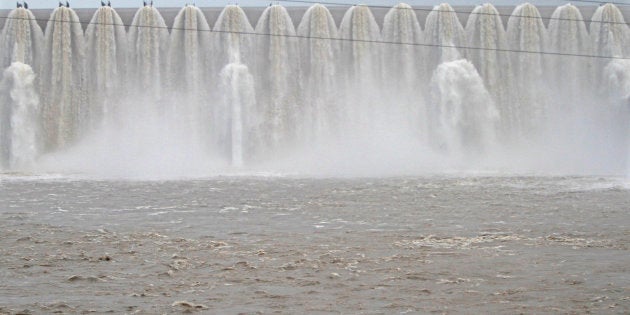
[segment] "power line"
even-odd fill
[[[497,14],[481,12],[468,12],[453,10],[444,10],[424,8],[402,8],[394,6],[366,5],[359,5],[371,8],[383,9],[410,10],[414,11],[433,12],[433,11],[438,12],[462,14],[475,15],[484,15],[505,17],[509,18],[513,17],[524,18],[548,20],[569,21],[576,22],[608,24],[618,24],[629,25],[625,22],[605,21],[588,20],[582,19],[583,20],[566,18],[542,17],[543,16],[537,17],[523,15],[503,14],[497,11]],[[276,0],[279,2],[295,3],[314,4],[323,4],[339,6],[358,6],[354,4],[337,2],[321,2],[305,0]],[[602,2],[591,0],[573,0],[577,2],[589,2],[603,4],[609,3],[616,4],[612,2]],[[622,5],[630,5],[630,3],[619,3]]]
[[[206,30],[193,28],[182,28],[172,27],[171,30],[182,31],[208,32],[220,34],[231,34],[257,36],[280,37],[316,40],[325,40],[343,42],[356,42],[374,44],[427,47],[440,48],[453,48],[463,50],[469,50],[492,51],[508,53],[520,53],[531,54],[550,55],[570,57],[578,57],[602,59],[609,59],[630,60],[630,58],[611,56],[596,55],[569,53],[536,51],[478,47],[435,44],[423,43],[401,42],[378,40],[369,40],[355,39],[297,35],[249,32],[214,30],[210,29]],[[66,23],[109,26],[159,29],[164,29],[168,31],[168,27],[148,25],[137,25],[96,22],[92,23],[91,21],[86,23],[79,21],[78,22],[65,20],[46,20],[48,21]],[[38,20],[36,19],[17,17],[0,17],[0,19],[27,20]]]

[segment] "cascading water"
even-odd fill
[[[285,8],[279,5],[273,5],[266,8],[259,19],[255,29],[257,36],[257,46],[258,52],[256,70],[257,89],[256,87],[257,105],[262,116],[261,127],[261,141],[259,149],[264,155],[277,149],[295,143],[299,121],[303,115],[297,103],[300,90],[298,73],[299,55],[295,30],[291,19]]]
[[[118,106],[123,98],[126,85],[125,79],[127,63],[127,38],[124,25],[119,15],[110,7],[105,6],[98,8],[87,27],[85,34],[86,42],[86,53],[84,70],[85,74],[85,88],[88,92],[88,100],[89,108],[85,108],[86,116],[84,130],[88,131],[103,128],[103,124],[113,124],[119,119]]]
[[[338,36],[336,25],[328,9],[322,5],[318,4],[312,6],[307,10],[298,27],[297,32],[298,36],[303,37],[299,39],[300,52],[302,57],[301,76],[304,83],[304,92],[302,105],[304,113],[304,124],[302,130],[304,139],[307,143],[329,138],[338,134],[340,124],[342,120],[336,90],[337,79],[336,81],[337,71],[335,56],[339,51],[339,43],[335,40]]]
[[[205,147],[210,146],[210,127],[207,123],[210,121],[211,111],[208,100],[210,86],[209,81],[209,74],[211,59],[207,52],[211,50],[211,41],[210,28],[205,17],[199,8],[188,5],[181,9],[175,18],[170,38],[169,65],[168,73],[170,78],[169,91],[177,96],[173,98],[169,115],[179,118],[174,127],[182,133],[187,133],[194,145]]]
[[[495,144],[496,134],[496,124],[500,117],[491,96],[485,88],[483,81],[472,64],[466,60],[461,59],[455,61],[442,63],[435,71],[431,80],[432,94],[432,116],[437,122],[434,142],[442,149],[463,157],[473,156]]]
[[[424,49],[427,69],[430,73],[441,63],[455,60],[466,57],[466,52],[455,47],[467,47],[467,41],[465,32],[454,10],[449,4],[444,3],[434,7],[428,15],[426,19],[424,35],[424,43],[429,46]]]
[[[423,85],[427,79],[423,77],[426,72],[422,58],[421,44],[423,39],[422,31],[413,8],[406,4],[401,3],[390,9],[384,18],[382,34],[383,40],[389,43],[402,43],[385,45],[383,50],[384,90],[389,101],[388,111],[392,114],[390,118],[390,124],[403,124],[405,129],[417,134],[422,138],[426,137],[426,109],[423,101],[424,97],[422,89],[413,87]]]
[[[511,75],[511,70],[508,53],[504,50],[508,49],[506,36],[500,14],[492,4],[483,4],[475,7],[468,19],[466,29],[469,47],[475,47],[468,50],[468,58],[475,66],[483,80],[486,88],[492,96],[502,117],[509,117],[512,110],[511,105],[512,99],[509,92],[512,88]],[[510,126],[505,126],[505,130],[510,129]]]
[[[619,122],[624,132],[626,144],[626,172],[625,177],[630,180],[630,127],[628,127],[627,121],[630,117],[630,61],[626,60],[613,60],[605,67],[604,72],[605,85],[608,91],[608,97],[611,103],[616,105],[617,109],[613,112],[617,113],[616,117],[621,118]]]
[[[86,118],[82,112],[83,106],[87,101],[85,92],[82,87],[83,77],[86,73],[83,71],[84,49],[84,36],[78,16],[72,9],[62,6],[55,9],[51,15],[46,28],[40,76],[40,86],[42,105],[42,117],[43,149],[47,151],[53,151],[57,149],[66,147],[80,136],[80,128],[82,120]]]
[[[0,39],[0,66],[3,70],[14,62],[19,62],[30,65],[37,72],[39,68],[39,63],[38,58],[42,50],[43,34],[34,15],[30,10],[22,8],[16,8],[9,13],[5,20],[6,21]]]
[[[546,107],[547,101],[544,96],[547,95],[544,83],[545,75],[544,70],[544,49],[546,30],[539,12],[537,8],[529,3],[525,3],[516,7],[508,21],[507,34],[509,49],[516,51],[511,54],[511,64],[515,90],[511,102],[504,105],[511,107],[503,110],[503,133],[508,140],[513,139],[522,140],[536,134],[536,130],[546,125]]]
[[[15,170],[32,166],[37,156],[38,150],[37,138],[38,134],[37,122],[39,107],[39,100],[35,87],[35,75],[30,66],[19,62],[14,62],[4,71],[3,78],[0,84],[0,168]]]
[[[597,8],[591,20],[590,29],[593,50],[592,53],[599,56],[612,57],[619,57],[630,56],[630,52],[628,46],[630,39],[630,31],[621,12],[614,4],[606,4]],[[603,59],[599,59],[595,64],[595,73],[596,77],[601,78],[603,74],[603,70],[609,60]]]
[[[350,128],[354,131],[361,127],[369,127],[369,129],[358,132],[377,131],[383,127],[376,124],[376,114],[383,104],[379,97],[380,82],[382,82],[380,52],[383,46],[375,42],[381,41],[380,29],[369,7],[358,5],[347,10],[340,24],[339,31],[339,36],[342,40],[339,62],[340,69],[344,69],[343,74],[344,79],[343,86],[346,93],[344,104],[349,122],[355,124]]]
[[[216,148],[221,154],[229,159],[234,166],[242,166],[246,157],[251,156],[254,151],[254,145],[258,143],[259,114],[256,107],[254,80],[247,65],[243,64],[241,60],[251,60],[252,56],[253,42],[252,34],[254,31],[242,9],[235,5],[229,5],[223,10],[214,27],[215,37],[215,42],[213,46],[215,54],[215,64],[212,69],[220,69],[218,74],[219,88],[212,92],[222,99],[221,103],[214,107],[213,120]]]
[[[546,55],[546,67],[549,71],[546,81],[559,97],[554,100],[556,110],[569,113],[574,111],[574,105],[585,97],[584,92],[587,88],[588,82],[584,78],[588,77],[591,60],[582,57],[568,56],[564,54],[590,54],[590,38],[581,14],[577,7],[567,4],[556,8],[549,22],[546,51],[563,54],[564,55]]]
[[[128,64],[129,70],[129,85],[133,85],[140,93],[142,98],[148,106],[154,105],[154,102],[161,100],[163,91],[166,86],[164,82],[167,77],[166,70],[166,66],[168,58],[168,39],[169,35],[167,27],[161,15],[157,9],[152,6],[144,6],[136,12],[128,32],[129,50]],[[156,109],[148,107],[141,111],[145,114],[151,114]]]
[[[556,9],[547,32],[537,9],[531,3],[518,6],[509,20],[506,34],[492,5],[478,6],[468,18],[466,31],[449,4],[437,5],[427,18],[423,33],[412,8],[401,3],[384,16],[382,32],[367,6],[354,6],[345,13],[338,32],[330,11],[319,4],[306,11],[296,31],[286,9],[277,5],[265,9],[254,30],[240,7],[227,5],[211,31],[203,12],[192,5],[183,8],[175,19],[170,36],[157,9],[147,6],[138,10],[126,34],[122,21],[111,7],[98,8],[83,37],[75,14],[68,8],[55,9],[47,26],[45,42],[31,12],[22,8],[13,10],[2,32],[0,56],[5,67],[17,59],[29,63],[36,74],[34,88],[42,93],[41,117],[7,133],[12,116],[5,105],[1,117],[4,139],[22,139],[39,130],[45,156],[37,156],[37,170],[92,172],[125,176],[163,174],[198,176],[206,171],[231,165],[282,171],[297,165],[297,171],[363,174],[390,173],[392,164],[406,171],[450,169],[453,157],[465,163],[479,159],[477,166],[505,167],[510,170],[619,174],[628,136],[625,87],[626,67],[618,58],[627,57],[628,28],[616,7],[607,4],[596,10],[589,35],[577,7],[567,5]],[[6,88],[0,96],[13,107],[16,103]],[[549,53],[595,55],[603,58],[550,55]],[[19,152],[3,139],[2,152]]]

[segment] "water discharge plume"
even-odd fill
[[[140,93],[143,99],[150,101],[146,103],[152,103],[161,99],[163,90],[166,86],[165,81],[168,76],[166,72],[166,66],[168,59],[168,43],[169,33],[163,18],[157,9],[151,6],[143,6],[136,12],[128,32],[129,68],[129,84],[135,88],[135,91]],[[155,108],[147,108],[144,110],[148,113],[154,112]]]
[[[630,56],[630,49],[627,44],[630,40],[630,32],[622,14],[618,8],[613,4],[609,3],[598,7],[591,19],[590,31],[593,48],[592,54],[607,57],[626,57]],[[597,78],[601,78],[603,74],[603,69],[609,61],[605,59],[601,59],[595,63],[595,74]]]
[[[444,62],[453,61],[467,56],[467,52],[454,47],[463,47],[467,46],[467,41],[465,31],[454,10],[448,3],[443,3],[435,6],[426,18],[424,36],[424,43],[431,46],[424,48],[424,54],[428,72],[432,73],[437,66]]]
[[[485,88],[483,81],[476,70],[473,64],[466,60],[461,59],[440,64],[435,71],[431,80],[432,101],[431,120],[434,132],[432,136],[434,143],[438,148],[459,156],[463,158],[476,157],[496,144],[496,126],[500,117],[491,96]]]
[[[39,71],[39,62],[38,58],[42,51],[43,33],[34,15],[30,10],[22,8],[16,8],[10,12],[6,18],[5,23],[0,39],[0,68],[3,69],[10,66],[13,62],[19,62],[30,65],[35,71]]]
[[[512,105],[510,110],[505,110],[506,116],[502,117],[503,133],[507,141],[527,139],[536,134],[537,129],[547,125],[545,120],[547,111],[546,87],[543,82],[545,78],[544,66],[544,55],[538,52],[544,52],[546,30],[539,12],[537,8],[531,4],[525,3],[516,7],[508,20],[507,35],[509,48],[515,52],[511,52],[511,66],[515,88],[512,97],[512,101],[504,106]]]
[[[370,130],[379,130],[382,126],[375,125],[377,112],[384,106],[383,101],[379,99],[382,79],[381,68],[381,51],[383,46],[375,42],[381,41],[380,29],[368,6],[359,5],[349,8],[344,15],[339,28],[339,37],[343,39],[338,64],[343,80],[340,85],[346,95],[344,101],[348,125],[352,131],[364,132]]]
[[[338,32],[332,16],[328,9],[320,4],[315,4],[306,11],[297,29],[297,35],[304,38],[299,38],[299,43],[301,58],[301,78],[304,83],[304,91],[301,101],[304,114],[304,122],[301,130],[304,143],[309,143],[335,136],[338,132],[341,121],[343,120],[339,106],[337,90],[337,77],[338,71],[335,59],[339,52],[338,40],[330,40],[338,38]]]
[[[221,73],[221,83],[223,99],[220,114],[222,128],[218,130],[221,142],[227,147],[226,150],[232,165],[238,167],[243,166],[245,158],[251,156],[256,144],[258,143],[258,127],[257,114],[255,106],[255,95],[254,80],[247,67],[236,61],[225,66]]]
[[[617,108],[613,108],[613,112],[617,113],[617,116],[622,118],[620,123],[624,132],[626,147],[625,173],[626,179],[630,179],[630,128],[627,123],[628,119],[630,119],[630,60],[613,60],[608,63],[603,72],[605,81],[604,83],[607,88],[609,101],[613,104],[617,104]]]
[[[506,35],[500,15],[494,6],[490,4],[484,4],[475,7],[471,13],[467,21],[466,30],[468,41],[468,46],[481,49],[470,49],[468,53],[468,58],[475,66],[479,74],[483,79],[485,86],[492,96],[502,117],[510,117],[514,109],[512,108],[513,99],[510,94],[512,89],[511,71],[509,55],[506,51],[508,47]],[[504,127],[508,131],[511,126],[508,125]],[[502,121],[504,125],[508,122]]]
[[[261,154],[265,155],[283,147],[294,145],[296,139],[299,120],[303,114],[297,103],[301,89],[298,69],[299,59],[299,51],[297,45],[296,35],[293,23],[286,9],[279,5],[272,5],[264,10],[256,25],[255,32],[259,34],[272,34],[272,36],[264,35],[258,36],[256,45],[258,53],[256,60],[256,85],[257,106],[261,115],[261,139],[260,148]]]
[[[86,44],[85,69],[85,78],[84,87],[88,93],[85,124],[83,128],[86,132],[100,128],[105,124],[113,124],[120,118],[119,111],[120,100],[124,98],[125,77],[127,66],[127,38],[124,25],[120,17],[115,10],[108,6],[101,6],[95,12],[85,32]]]
[[[0,168],[13,170],[31,167],[34,163],[38,153],[38,126],[37,121],[39,114],[39,99],[36,92],[35,75],[30,66],[19,62],[14,62],[4,71],[3,78],[0,84]]]
[[[588,75],[590,60],[581,57],[546,55],[547,82],[559,97],[554,100],[555,110],[569,113],[573,111],[572,105],[584,98],[588,83],[585,79]],[[546,51],[565,54],[591,54],[589,35],[581,13],[578,8],[570,4],[557,7],[549,21]]]
[[[213,29],[212,60],[212,80],[219,83],[211,90],[212,98],[222,100],[212,106],[212,130],[213,144],[219,155],[231,161],[235,165],[240,166],[245,158],[252,153],[253,144],[257,143],[256,138],[259,122],[256,114],[254,84],[250,72],[254,59],[254,48],[255,38],[252,34],[254,31],[243,10],[238,5],[228,5],[223,9],[216,22]]]
[[[426,109],[424,103],[423,89],[418,87],[424,86],[429,79],[426,74],[421,45],[423,38],[421,29],[414,10],[407,4],[401,3],[391,8],[384,17],[382,35],[384,41],[403,44],[389,44],[384,46],[383,53],[383,62],[384,80],[381,84],[389,104],[387,109],[391,116],[391,123],[405,124],[407,129],[421,137],[427,136]]]
[[[80,135],[82,121],[87,118],[85,114],[87,100],[86,92],[83,88],[83,76],[87,73],[83,72],[84,48],[84,37],[79,18],[72,9],[61,6],[53,11],[47,24],[44,42],[44,48],[42,56],[42,64],[40,72],[40,86],[42,105],[42,120],[41,124],[43,136],[43,149],[47,152],[66,147],[72,144]]]
[[[177,119],[173,128],[182,129],[184,133],[188,133],[197,145],[210,146],[210,121],[211,111],[209,103],[210,75],[211,55],[210,57],[211,43],[210,28],[201,10],[194,6],[186,6],[179,11],[174,20],[170,40],[169,61],[168,72],[170,81],[169,90],[173,97],[170,102],[169,115]]]

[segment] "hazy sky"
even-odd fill
[[[405,2],[411,5],[423,6],[438,4],[442,2],[447,2],[453,5],[469,5],[490,2],[496,5],[515,5],[526,1],[503,0],[487,1],[461,0],[428,0],[421,1],[417,0],[403,1],[379,0],[364,0],[360,1],[354,0],[332,0],[328,1],[319,1],[324,4],[328,2],[332,3],[361,4],[385,6],[392,6],[400,2]],[[181,7],[185,4],[195,2],[198,7],[222,7],[229,3],[232,4],[237,3],[242,6],[265,6],[269,4],[271,0],[232,0],[228,1],[224,0],[154,0],[155,7]],[[45,8],[52,8],[57,6],[58,0],[26,0],[32,9]],[[100,6],[100,0],[69,0],[71,7],[80,8],[95,8]],[[110,0],[113,7],[137,7],[142,5],[142,0]],[[529,2],[535,4],[560,5],[569,2],[560,0],[530,0]],[[10,9],[15,7],[16,3],[14,0],[0,0],[0,9]],[[286,6],[292,5],[305,6],[309,4],[299,3],[292,3],[289,1],[280,1],[280,3]]]

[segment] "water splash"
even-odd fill
[[[432,118],[436,122],[434,138],[435,143],[442,149],[460,156],[467,156],[485,151],[496,143],[496,124],[500,117],[491,96],[485,88],[482,79],[477,72],[473,64],[466,60],[461,59],[440,64],[434,73],[431,80],[432,94]]]
[[[536,130],[546,125],[545,119],[547,101],[544,97],[547,93],[543,82],[545,78],[544,67],[544,55],[538,52],[543,52],[546,35],[546,30],[539,12],[537,8],[531,4],[525,3],[516,7],[508,20],[507,33],[509,48],[517,52],[511,53],[511,64],[515,90],[513,97],[514,101],[510,102],[511,108],[503,112],[508,114],[502,118],[506,140],[521,140],[526,139],[536,134]]]
[[[32,166],[37,156],[38,150],[37,136],[38,136],[37,122],[39,107],[39,100],[35,87],[35,75],[30,66],[19,62],[14,62],[4,72],[0,86],[0,167],[7,169],[14,170]]]
[[[71,145],[80,135],[81,118],[85,118],[84,107],[87,101],[85,92],[82,86],[84,73],[82,60],[84,60],[84,36],[78,16],[73,10],[62,6],[54,10],[47,24],[44,45],[44,51],[42,59],[42,66],[40,72],[40,79],[42,106],[42,118],[43,144],[44,150],[48,152]]]
[[[337,90],[337,67],[335,57],[340,48],[337,41],[329,39],[337,39],[338,33],[334,20],[327,8],[319,4],[312,6],[307,10],[298,27],[297,32],[298,36],[305,37],[299,40],[300,53],[302,57],[301,70],[301,76],[304,83],[304,90],[302,106],[304,113],[304,121],[301,132],[304,141],[308,143],[316,142],[334,136],[338,134],[342,118],[339,106]]]
[[[6,21],[0,39],[0,68],[4,69],[14,62],[19,62],[30,65],[37,72],[39,68],[39,55],[42,51],[43,33],[37,22],[36,18],[30,10],[22,8],[16,8],[9,13],[5,20]]]

